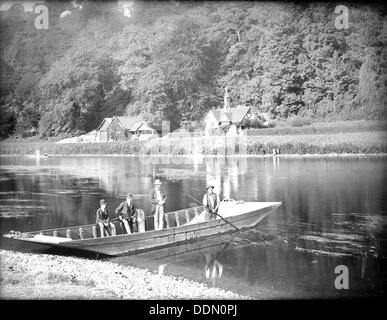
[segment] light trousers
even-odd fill
[[[155,230],[159,230],[163,229],[163,224],[164,210],[164,206],[158,205],[156,205],[154,217],[154,228]]]
[[[125,229],[127,233],[127,234],[131,234],[132,233],[130,229],[129,223],[127,219],[120,219],[121,222],[123,222]]]

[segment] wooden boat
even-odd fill
[[[219,214],[231,223],[228,223],[220,218],[214,220],[201,222],[199,218],[202,216],[203,207],[201,206],[170,212],[165,214],[166,228],[159,230],[153,230],[152,221],[152,217],[148,217],[146,232],[141,232],[129,234],[118,234],[114,236],[99,237],[99,229],[94,224],[29,232],[15,232],[13,231],[3,236],[12,239],[41,244],[54,247],[66,248],[99,253],[107,255],[118,255],[132,253],[149,250],[179,243],[191,241],[202,238],[230,232],[237,230],[235,227],[242,229],[254,227],[264,218],[276,208],[281,205],[281,202],[253,202],[233,201],[222,201],[219,210]],[[118,232],[122,228],[116,228]],[[115,223],[120,224],[117,220]]]

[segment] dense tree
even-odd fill
[[[109,113],[106,109],[111,106],[107,106],[107,101],[114,101],[111,93],[120,94],[120,90],[117,88],[119,80],[114,62],[109,56],[108,52],[96,46],[94,41],[84,40],[82,49],[78,46],[76,50],[70,50],[64,58],[53,64],[50,70],[42,79],[39,85],[42,96],[41,100],[41,107],[43,116],[40,122],[41,133],[45,135],[49,135],[61,133],[67,133],[75,131],[80,132],[90,131],[96,127],[100,121],[102,117]]]
[[[33,27],[34,13],[26,12],[17,4],[7,11],[0,11],[0,72],[1,135],[6,136],[17,130],[25,130],[38,125],[40,134],[47,136],[62,134],[73,135],[94,129],[104,117],[116,115],[140,115],[159,128],[162,120],[170,120],[173,129],[201,121],[209,109],[222,106],[225,86],[229,88],[231,105],[249,105],[256,111],[268,112],[273,118],[282,119],[296,115],[328,120],[341,119],[386,119],[386,62],[385,13],[379,5],[349,4],[349,29],[335,28],[335,3],[219,2],[183,2],[173,1],[158,3],[135,1],[129,9],[130,17],[123,15],[123,7],[117,1],[97,2],[79,0],[74,2],[49,2],[50,26],[48,30],[38,30]]]

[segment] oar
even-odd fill
[[[218,216],[224,221],[234,227],[235,229],[240,231],[240,228],[237,227],[233,224],[227,220],[217,213],[213,212],[211,213],[214,214]],[[201,202],[195,198],[190,195],[186,193],[183,194],[185,194],[189,197],[196,202],[201,205]]]

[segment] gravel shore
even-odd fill
[[[41,254],[23,253],[5,250],[0,250],[0,264],[1,268],[0,281],[0,299],[148,299],[248,299],[232,292],[210,287],[206,285],[183,278],[156,274],[145,269],[123,266],[113,263],[79,258]]]

